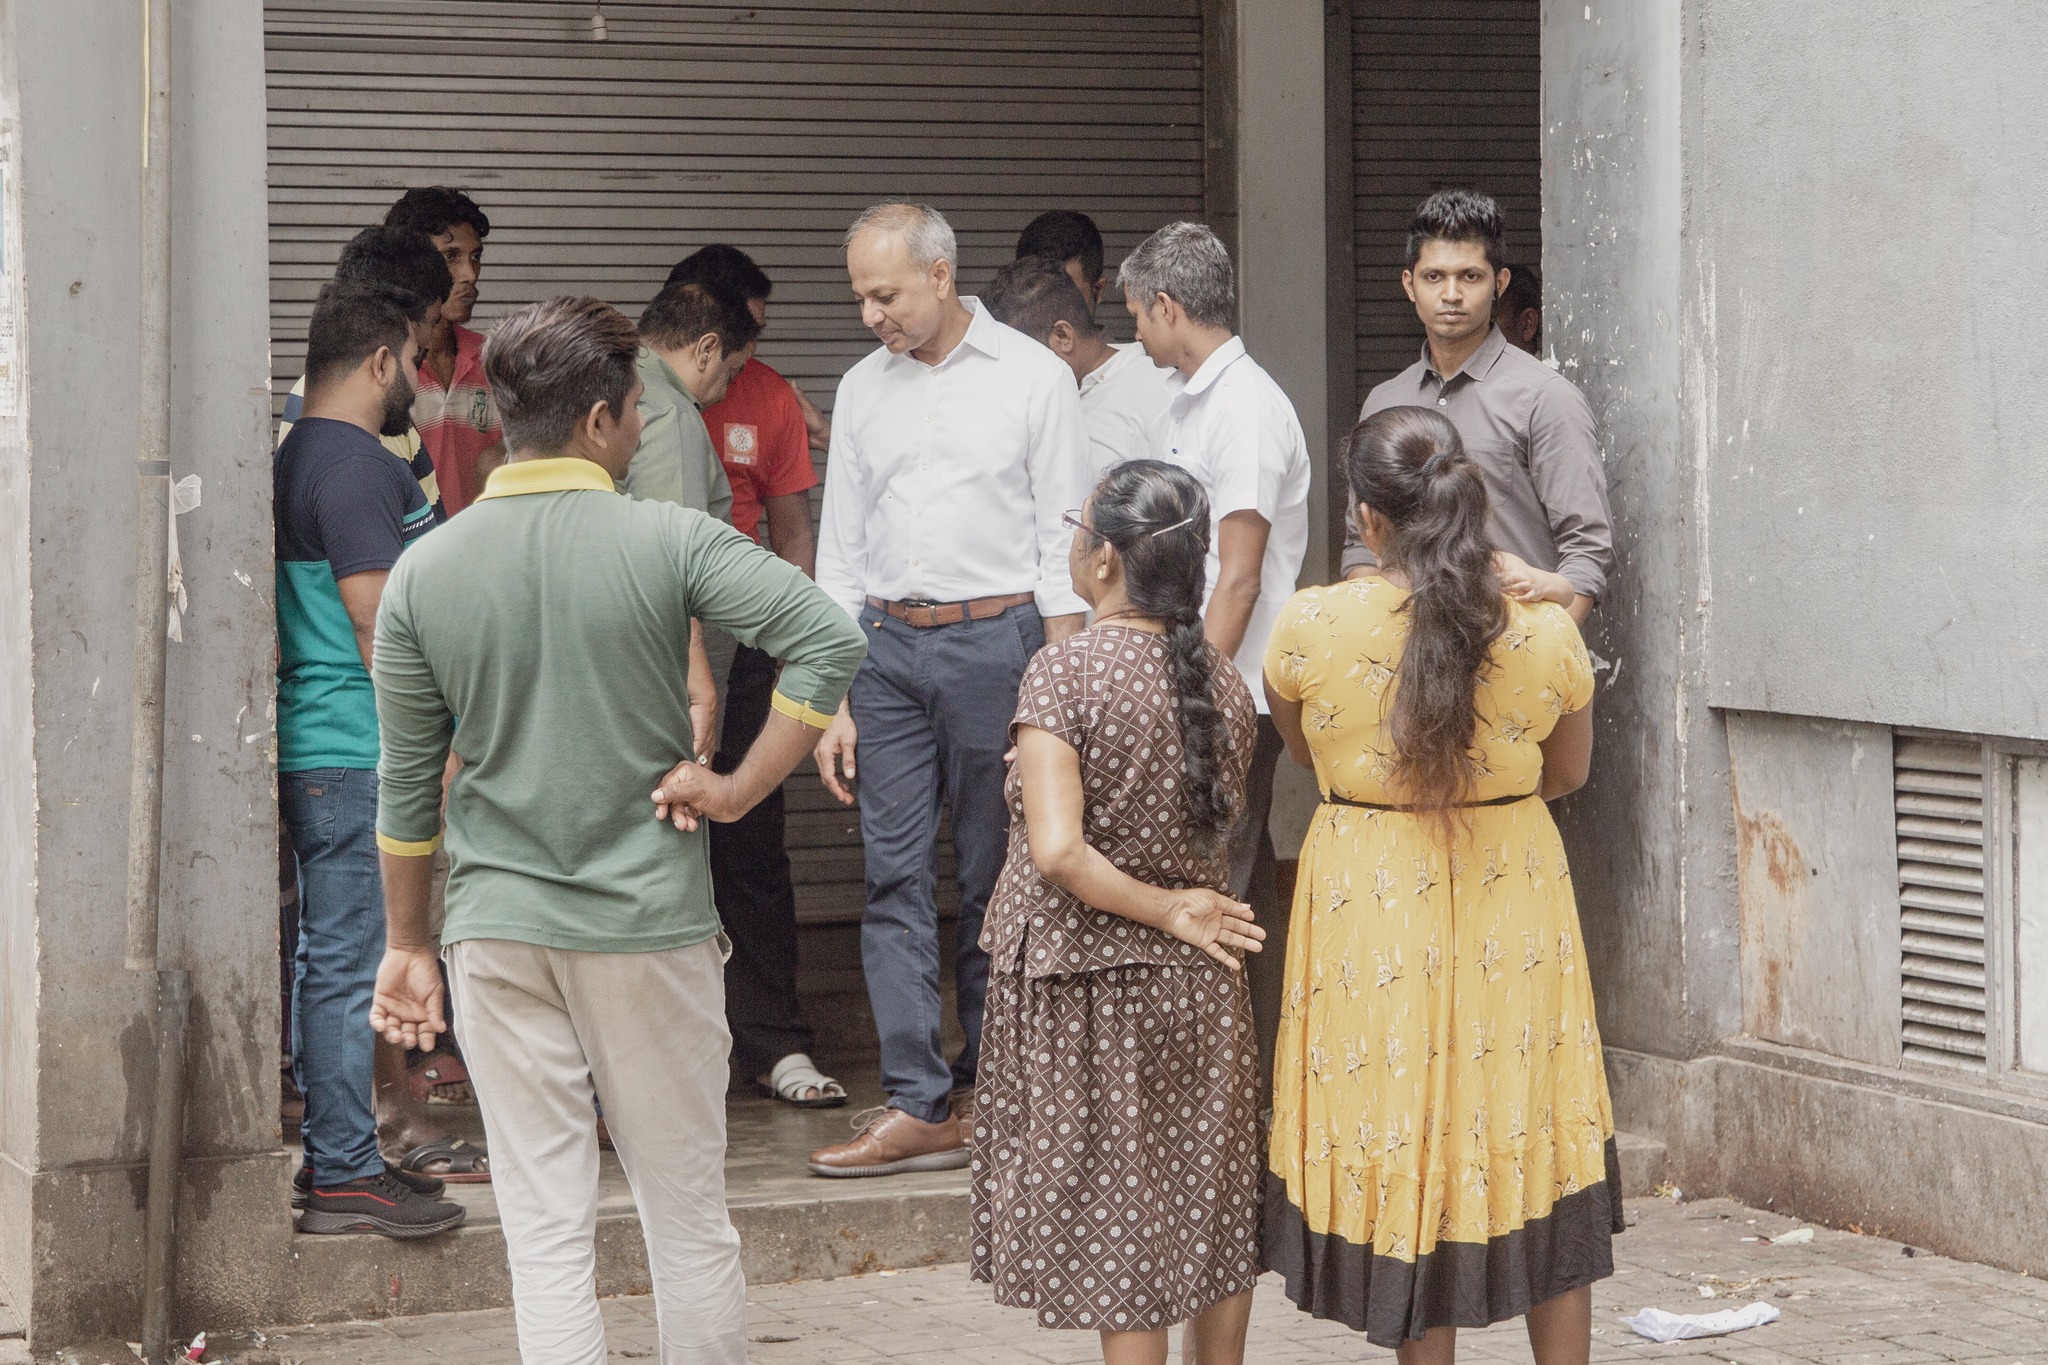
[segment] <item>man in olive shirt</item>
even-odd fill
[[[1613,563],[1613,537],[1604,470],[1590,407],[1575,387],[1558,372],[1516,346],[1493,323],[1495,304],[1510,282],[1503,261],[1504,216],[1490,197],[1467,190],[1445,190],[1424,201],[1411,224],[1403,282],[1427,334],[1422,356],[1413,366],[1371,390],[1360,419],[1394,406],[1423,406],[1439,411],[1453,423],[1486,481],[1491,505],[1491,536],[1500,556],[1503,584],[1513,596],[1561,601],[1581,624],[1603,594]],[[1361,576],[1377,563],[1353,529],[1346,539],[1342,566],[1347,577]]]
[[[440,979],[426,912],[428,866],[441,829],[441,774],[450,745],[464,759],[447,792],[446,833],[452,863],[442,941],[487,1132],[512,1276],[522,1359],[532,1365],[601,1365],[607,1351],[595,1296],[596,1089],[637,1200],[657,1300],[663,1362],[741,1362],[746,1355],[744,1283],[723,1189],[727,1055],[720,934],[700,819],[734,820],[786,776],[835,712],[866,649],[859,627],[798,570],[699,512],[616,495],[641,434],[635,329],[608,304],[557,298],[508,317],[489,340],[483,362],[503,419],[510,454],[473,506],[398,562],[378,613],[374,677],[383,742],[377,827],[389,928],[370,1021],[391,1042],[430,1047],[442,1024]],[[735,772],[721,776],[696,763],[684,672],[691,620],[701,618],[783,661],[767,724]]]

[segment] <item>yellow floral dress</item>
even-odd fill
[[[1300,853],[1277,1049],[1266,1214],[1266,1258],[1303,1310],[1346,1323],[1389,1348],[1438,1326],[1485,1326],[1612,1273],[1611,1236],[1621,1228],[1620,1183],[1594,1006],[1565,853],[1547,807],[1536,798],[1463,810],[1448,842],[1430,817],[1324,802]],[[1298,703],[1324,797],[1398,806],[1386,720],[1407,629],[1403,589],[1374,577],[1305,590],[1290,600],[1271,637],[1265,672],[1274,690]],[[1592,667],[1577,629],[1560,606],[1514,604],[1477,694],[1476,801],[1536,792],[1542,763],[1539,745],[1562,716],[1592,701]]]

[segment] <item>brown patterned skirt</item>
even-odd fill
[[[1214,964],[1198,967],[1135,965],[1069,975],[992,974],[986,1005],[971,1149],[974,1233],[972,1276],[993,1285],[998,1303],[1033,1309],[1045,1327],[1115,1331],[1159,1329],[1182,1321],[1254,1285],[1259,1275],[1264,1161],[1259,1065],[1244,976]]]

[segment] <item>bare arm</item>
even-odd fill
[[[1077,633],[1082,627],[1085,618],[1083,614],[1076,613],[1044,618],[1043,622],[1047,643],[1052,644],[1066,639]]]
[[[791,381],[790,386],[802,411],[810,445],[813,450],[828,451],[830,446],[831,426],[829,419],[824,416],[799,386]]]
[[[1263,556],[1270,533],[1270,523],[1256,511],[1242,510],[1224,517],[1218,529],[1219,576],[1204,616],[1207,640],[1228,656],[1235,657],[1241,646],[1260,591]]]
[[[1593,743],[1592,708],[1590,704],[1580,710],[1563,715],[1547,738],[1539,743],[1544,759],[1538,793],[1543,800],[1552,800],[1578,790],[1588,778]]]
[[[428,911],[433,859],[427,855],[413,856],[380,851],[379,859],[384,895],[387,946],[377,974],[369,1020],[372,1030],[393,1046],[431,1051],[438,1035],[446,1031],[437,942],[431,930]]]
[[[816,575],[816,536],[812,525],[808,491],[770,497],[765,501],[764,511],[773,550],[780,557],[814,580]]]
[[[812,746],[816,732],[812,727],[780,710],[771,710],[761,731],[733,774],[720,775],[701,765],[687,762],[675,766],[653,794],[657,819],[671,820],[679,830],[695,830],[700,818],[727,824],[742,817],[783,781]]]
[[[1236,952],[1259,951],[1265,933],[1252,922],[1251,908],[1209,888],[1170,890],[1150,886],[1121,871],[1087,842],[1083,829],[1084,797],[1079,753],[1058,736],[1034,726],[1019,725],[1017,750],[1026,825],[1033,864],[1044,878],[1091,906],[1153,928],[1197,947],[1233,971],[1240,967]]]
[[[1301,722],[1302,708],[1300,703],[1277,694],[1269,680],[1263,685],[1274,725],[1282,740],[1291,759],[1301,767],[1314,769],[1313,755],[1307,743]]]
[[[704,641],[701,622],[691,619],[688,674],[686,682],[693,742],[699,761],[709,762],[715,748],[715,729],[718,701],[715,677]]]
[[[365,670],[371,670],[377,612],[389,574],[389,570],[370,570],[349,575],[336,581],[344,608],[350,619]]]

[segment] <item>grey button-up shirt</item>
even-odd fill
[[[1485,478],[1491,504],[1491,535],[1495,545],[1540,568],[1562,574],[1582,597],[1601,598],[1613,563],[1613,535],[1604,468],[1595,440],[1594,417],[1583,395],[1557,371],[1508,342],[1497,326],[1476,352],[1447,380],[1435,371],[1426,342],[1417,363],[1370,391],[1360,419],[1397,405],[1435,408],[1449,418]],[[1355,533],[1348,533],[1341,566],[1345,572],[1377,562]]]

